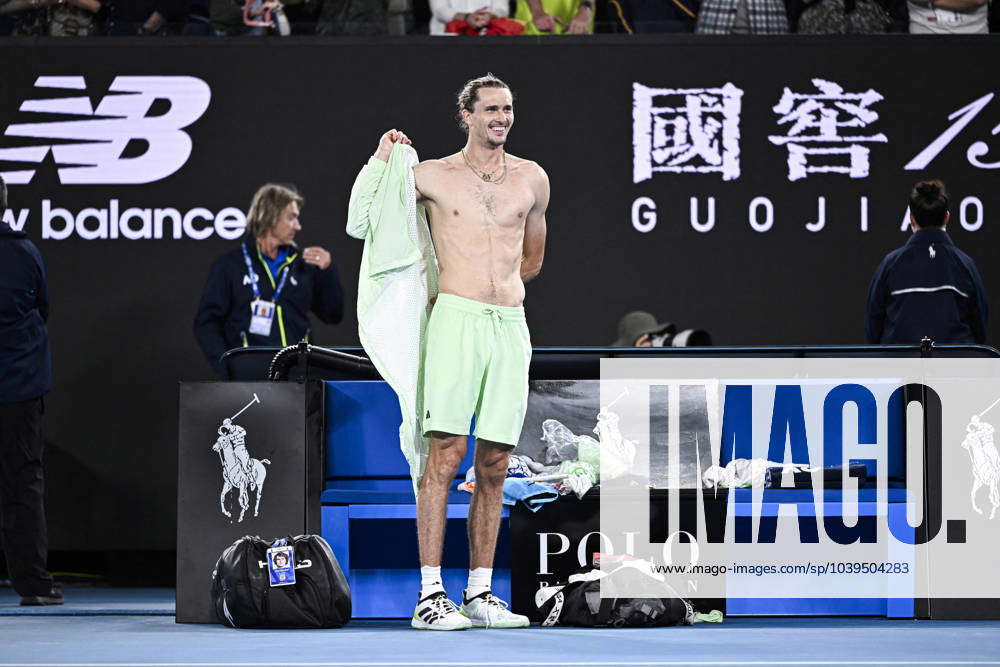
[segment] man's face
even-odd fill
[[[514,115],[512,97],[510,91],[505,88],[481,88],[478,92],[478,98],[474,105],[472,113],[465,112],[464,117],[469,129],[470,136],[482,139],[486,143],[493,146],[503,146],[506,140],[514,121]]]
[[[284,209],[271,229],[271,233],[278,241],[280,245],[292,245],[297,232],[301,230],[301,226],[299,222],[299,207],[297,202],[293,201]]]

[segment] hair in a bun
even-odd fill
[[[915,187],[915,189],[922,197],[930,199],[935,199],[942,193],[942,185],[937,181],[921,181]]]
[[[918,182],[913,188],[910,195],[909,207],[918,227],[942,227],[945,223],[948,207],[948,195],[944,184],[939,180],[927,180]]]

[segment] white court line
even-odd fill
[[[402,666],[439,667],[477,665],[492,667],[520,667],[524,666],[539,667],[565,666],[622,667],[650,667],[680,665],[843,665],[999,665],[999,661],[920,661],[902,660],[890,661],[881,660],[877,661],[759,661],[755,662],[723,661],[698,662],[684,661],[662,662],[528,662],[506,663],[477,663],[463,662],[453,663],[431,662],[375,662],[279,663],[146,663],[124,662],[96,663],[0,663],[5,667],[109,667],[121,667],[126,664],[141,667],[337,667]]]

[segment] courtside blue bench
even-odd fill
[[[727,603],[727,615],[768,616],[878,616],[892,618],[914,618],[914,599],[906,597],[874,598],[748,598],[738,597],[738,591],[731,591]],[[889,488],[887,505],[888,520],[900,534],[914,531],[906,525],[905,488]],[[774,491],[772,498],[780,499],[782,504],[795,503],[795,515],[815,516],[814,507],[806,490],[783,489]],[[843,515],[841,490],[827,490],[822,493],[816,491],[814,500],[816,504],[824,503],[832,516]],[[859,517],[877,515],[878,509],[874,488],[862,488],[858,494],[857,513]],[[752,516],[752,489],[735,489],[735,516]],[[910,560],[911,554],[907,548],[890,540],[890,557],[886,560],[899,561]],[[776,516],[779,511],[778,503],[765,503],[761,507],[761,516]],[[906,591],[908,580],[897,578],[898,593],[905,595],[912,594],[912,582]],[[823,531],[821,523],[818,530]]]
[[[412,614],[419,584],[415,521],[416,509],[408,467],[398,445],[398,430],[401,419],[395,394],[383,381],[332,381],[326,383],[326,457],[325,486],[322,496],[322,534],[330,543],[351,585],[355,618],[404,618]],[[861,615],[913,617],[913,599],[763,599],[734,597],[729,599],[727,613],[734,615]],[[471,495],[454,489],[449,494],[447,508],[448,525],[442,567],[444,583],[453,600],[458,598],[467,578],[468,555],[465,525]],[[504,599],[510,599],[510,546],[505,507],[494,567],[494,590]],[[889,491],[889,521],[905,521],[905,489],[895,487]],[[779,490],[781,501],[805,503],[795,509],[811,510],[806,490]],[[861,489],[859,509],[861,515],[876,513],[875,489]],[[736,494],[736,515],[750,515],[752,498],[750,489],[737,489]],[[890,453],[888,475],[902,478],[904,462]],[[474,445],[472,438],[457,475],[461,478],[472,464]],[[841,491],[826,490],[824,500],[840,503]],[[778,504],[764,504],[764,515],[778,513]]]
[[[911,598],[742,598],[734,596],[727,599],[727,615],[767,615],[771,616],[830,615],[883,616],[893,618],[913,618],[915,601]],[[843,491],[838,488],[812,492],[806,489],[772,489],[765,497],[779,502],[763,502],[761,509],[762,516],[776,516],[781,505],[794,505],[797,515],[815,515],[814,504],[824,503],[833,516],[843,516]],[[899,534],[912,531],[906,522],[906,490],[902,481],[890,481],[887,502],[888,520]],[[859,517],[878,515],[877,492],[874,482],[877,472],[872,461],[867,461],[869,483],[857,492],[858,503],[856,510]],[[901,445],[894,450],[890,449],[886,455],[887,475],[890,480],[903,480],[906,474],[905,456]],[[735,489],[735,516],[752,516],[753,491],[749,489]],[[911,554],[905,547],[889,542],[899,555],[895,560],[908,560]],[[725,465],[732,457],[724,456],[720,464]],[[905,586],[905,582],[900,579],[900,585]]]
[[[324,490],[322,494],[322,534],[331,545],[351,585],[354,618],[395,618],[411,616],[419,586],[419,563],[415,529],[416,507],[408,466],[399,446],[398,430],[402,419],[395,394],[384,381],[331,381],[326,383],[326,465]],[[443,582],[453,600],[458,598],[466,582],[468,566],[466,525],[471,494],[453,489],[449,493],[447,507],[448,523],[442,568]],[[510,598],[509,544],[505,520],[501,527],[494,570],[494,590],[502,597]],[[466,455],[458,470],[457,484],[473,462],[474,441],[471,437]]]

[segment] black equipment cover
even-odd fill
[[[217,562],[213,574],[212,598],[219,621],[234,628],[337,628],[348,622],[351,616],[351,602],[349,585],[328,543],[319,535],[302,535],[285,539],[294,548],[296,584],[270,587],[267,565],[267,549],[272,545],[258,536],[245,536],[226,549]]]

